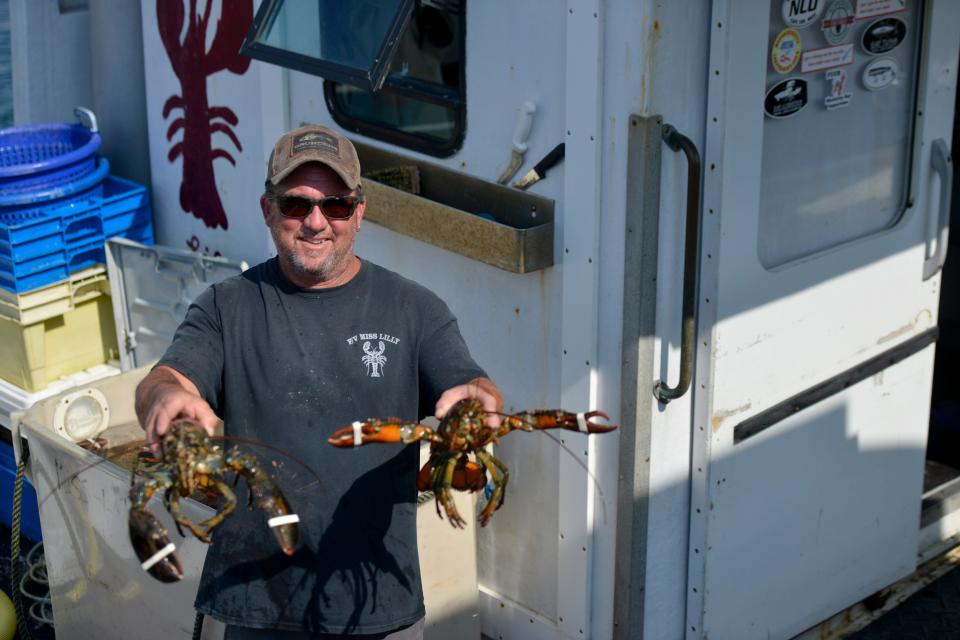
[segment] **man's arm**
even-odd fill
[[[436,405],[435,416],[441,419],[459,400],[471,398],[479,400],[484,409],[488,414],[487,423],[494,428],[500,425],[500,414],[503,408],[503,397],[493,381],[485,377],[478,377],[466,383],[452,387],[443,392]]]
[[[135,394],[135,407],[138,418],[145,430],[149,441],[156,452],[159,448],[159,440],[168,430],[171,421],[179,417],[190,418],[202,425],[211,436],[219,420],[209,404],[202,398],[196,385],[188,378],[171,367],[159,365],[151,370],[138,385]]]

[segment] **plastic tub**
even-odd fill
[[[22,192],[0,193],[0,222],[7,224],[19,222],[30,216],[42,216],[52,206],[58,207],[69,204],[102,197],[102,183],[109,173],[110,165],[106,158],[95,159],[96,168],[82,177],[71,182],[50,186],[41,190]]]
[[[84,126],[55,123],[14,127],[0,129],[0,197],[47,190],[80,180],[96,169],[95,154],[102,144],[100,135]]]

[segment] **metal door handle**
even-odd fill
[[[948,245],[950,201],[951,200],[953,171],[949,150],[946,143],[943,139],[938,139],[933,142],[931,153],[931,166],[939,174],[940,182],[940,191],[939,208],[937,222],[937,234],[936,249],[933,255],[925,257],[923,268],[923,280],[927,280],[934,275],[944,266]]]
[[[701,191],[701,162],[699,154],[693,142],[687,137],[681,134],[671,125],[665,124],[662,131],[662,139],[672,151],[683,151],[688,161],[687,205],[685,228],[681,350],[680,377],[676,386],[671,388],[664,380],[656,380],[653,390],[655,397],[664,404],[680,397],[688,390],[693,376],[693,368],[696,334],[696,312],[698,292],[697,287],[700,227]]]

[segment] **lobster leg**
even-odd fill
[[[210,543],[210,534],[208,529],[203,528],[205,523],[198,525],[194,523],[181,512],[179,502],[180,497],[178,493],[174,492],[170,492],[169,500],[167,506],[169,512],[174,520],[182,537],[183,535],[181,525],[186,527],[200,540],[206,543]],[[214,518],[218,517],[215,514]]]
[[[202,529],[209,533],[212,529],[218,525],[235,510],[237,503],[236,495],[227,483],[220,481],[214,481],[214,485],[224,500],[223,504],[220,510],[212,516],[198,525]]]
[[[433,466],[429,460],[422,466],[422,467],[418,473],[416,483],[418,492],[423,492],[430,491],[432,487]]]
[[[442,464],[434,467],[434,488],[437,512],[442,517],[440,507],[442,506],[447,516],[448,521],[456,528],[464,528],[466,524],[455,505],[452,490],[453,480],[458,461],[465,454],[457,451],[443,455]]]
[[[489,472],[494,488],[488,501],[479,518],[480,526],[485,527],[494,512],[504,504],[505,492],[509,479],[509,471],[505,464],[500,461],[494,456],[483,449],[477,449],[475,454]]]

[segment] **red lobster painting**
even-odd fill
[[[167,131],[167,141],[171,140],[178,131],[183,130],[183,138],[171,147],[167,157],[171,163],[183,156],[183,170],[179,196],[181,207],[203,221],[207,227],[228,229],[228,221],[216,187],[213,160],[222,157],[235,166],[235,160],[227,150],[213,148],[212,133],[221,131],[232,141],[238,151],[242,151],[242,146],[232,128],[239,122],[236,115],[229,107],[208,105],[207,77],[225,69],[241,76],[250,66],[250,59],[239,55],[239,49],[253,19],[253,0],[221,0],[221,13],[212,42],[207,49],[207,30],[214,0],[207,0],[201,16],[197,9],[197,0],[189,0],[189,12],[187,28],[181,41],[185,17],[184,0],[157,0],[157,14],[160,37],[182,89],[182,96],[172,95],[165,102],[162,112],[165,121],[174,109],[181,109],[183,114],[172,122]]]

